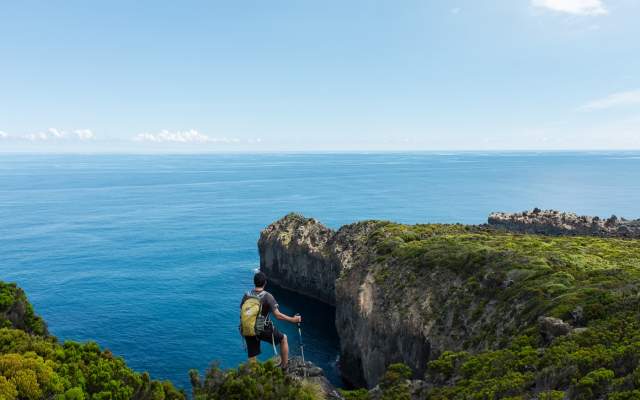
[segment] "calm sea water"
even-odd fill
[[[408,223],[437,222],[483,223],[491,210],[518,211],[535,207],[563,209],[591,215],[640,217],[640,153],[560,153],[416,154],[311,154],[156,156],[58,155],[0,155],[0,280],[14,281],[26,289],[38,312],[45,317],[53,334],[64,340],[94,340],[125,358],[131,368],[150,371],[154,378],[169,379],[188,390],[188,369],[203,369],[216,359],[225,367],[235,366],[246,358],[237,329],[239,302],[259,262],[256,244],[261,228],[292,210],[314,217],[332,227],[362,219],[388,219]],[[334,382],[339,382],[336,366],[338,343],[331,309],[290,294],[275,292],[286,313],[301,312],[305,317],[305,356],[324,367]],[[291,325],[280,323],[291,339],[294,355],[298,335]],[[263,344],[263,356],[271,355],[270,347]]]

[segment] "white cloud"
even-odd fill
[[[89,129],[78,129],[73,131],[74,134],[81,140],[91,140],[95,138],[95,136],[93,132]]]
[[[90,129],[77,129],[70,132],[54,128],[50,128],[45,131],[41,131],[33,133],[29,133],[16,138],[34,142],[45,141],[62,141],[60,140],[70,141],[77,140],[82,141],[86,141],[95,139],[95,136]]]
[[[602,1],[603,0],[532,0],[532,5],[536,7],[546,8],[557,12],[561,12],[578,15],[603,15],[608,14],[608,11]]]
[[[9,137],[9,136],[6,132],[2,131],[0,131],[0,139],[5,139]]]
[[[623,106],[636,105],[640,104],[640,89],[630,91],[615,93],[604,98],[595,100],[588,103],[578,109],[582,111],[591,111],[600,110]]]
[[[142,133],[137,135],[132,138],[133,141],[140,142],[165,143],[221,143],[225,144],[232,143],[241,143],[240,139],[234,138],[228,138],[224,137],[220,138],[215,138],[199,132],[196,130],[193,129],[185,131],[173,131],[165,130],[155,133]]]
[[[210,137],[195,130],[192,129],[187,131],[180,131],[172,132],[167,130],[163,130],[157,133],[142,133],[134,136],[132,140],[140,142],[155,142],[160,143],[167,142],[190,143],[201,143],[211,141]]]

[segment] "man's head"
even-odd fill
[[[266,275],[262,272],[257,272],[254,276],[254,284],[256,288],[262,288],[266,285],[267,279]]]

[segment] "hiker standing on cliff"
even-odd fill
[[[288,355],[289,349],[286,335],[281,333],[274,325],[270,318],[271,313],[278,319],[293,323],[299,323],[303,320],[300,315],[290,317],[280,312],[278,304],[272,294],[264,290],[267,282],[267,277],[263,272],[259,272],[254,275],[254,288],[243,296],[241,304],[240,327],[241,333],[246,342],[249,361],[255,361],[257,355],[261,354],[260,341],[270,342],[274,349],[274,355],[276,345],[280,345],[280,366],[285,369],[288,363]]]

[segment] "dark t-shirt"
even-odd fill
[[[264,290],[261,292],[256,292],[255,290],[251,290],[251,294],[256,295],[261,294],[261,302],[262,308],[261,315],[266,316],[272,312],[279,307],[279,306],[272,294]],[[245,294],[242,299],[241,303],[241,307],[247,297],[247,294]]]

